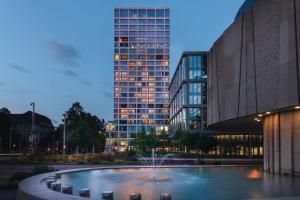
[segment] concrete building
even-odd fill
[[[115,138],[108,138],[108,144],[112,144],[111,148],[121,151],[133,148],[133,141],[137,134],[145,128],[146,131],[156,127],[165,126],[168,121],[169,116],[168,107],[169,61],[169,45],[170,25],[169,9],[163,8],[116,8],[114,11],[114,103],[114,122],[116,129]]]
[[[274,173],[289,174],[300,174],[300,123],[299,58],[300,36],[300,2],[296,0],[247,0],[238,13],[234,23],[228,27],[220,38],[215,42],[208,55],[208,124],[210,128],[221,129],[256,130],[263,129],[264,137],[264,170]]]
[[[169,118],[170,133],[175,134],[176,132],[187,133],[206,134],[214,137],[219,141],[219,145],[209,153],[211,155],[224,157],[231,156],[260,156],[263,154],[262,141],[262,131],[256,132],[225,131],[211,130],[207,128],[207,60],[208,52],[198,52],[195,51],[191,52],[183,52],[170,83],[169,89],[170,97],[169,107],[170,111],[170,120]]]

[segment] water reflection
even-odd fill
[[[253,169],[255,170],[251,170],[247,175],[247,178],[250,179],[261,179],[263,176],[262,172],[256,169]]]
[[[77,172],[66,174],[62,177],[62,184],[73,185],[75,195],[80,188],[87,187],[91,188],[91,197],[97,199],[101,196],[101,192],[107,190],[114,191],[115,199],[122,200],[127,200],[130,193],[142,193],[142,200],[148,200],[159,199],[160,193],[170,193],[175,199],[184,200],[188,200],[195,199],[199,200],[206,199],[238,199],[265,198],[295,196],[300,196],[300,178],[282,177],[264,173],[261,167],[203,167],[201,168],[167,168],[127,169],[109,170]],[[150,176],[153,174],[158,174],[163,176],[170,177],[170,180],[161,182],[150,182],[138,179],[142,176]]]

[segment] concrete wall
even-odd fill
[[[265,170],[274,173],[287,174],[300,175],[300,125],[300,110],[296,110],[298,111],[293,111],[274,114],[269,116],[264,119],[264,153],[265,157],[264,162],[264,166]]]
[[[294,106],[299,104],[299,53],[298,49],[300,46],[300,0],[257,0],[256,5],[250,8],[232,24],[214,44],[209,53],[208,77],[208,124],[211,125],[224,121],[270,111],[277,111],[283,108]]]

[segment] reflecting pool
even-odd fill
[[[68,173],[62,175],[61,181],[62,185],[73,185],[74,195],[78,195],[78,190],[82,188],[91,188],[91,198],[99,199],[102,191],[114,191],[114,199],[121,200],[128,200],[128,195],[134,192],[138,192],[142,194],[142,200],[148,200],[159,199],[159,195],[164,192],[170,193],[175,200],[208,199],[242,199],[280,197],[300,196],[300,178],[293,178],[286,176],[282,176],[272,175],[264,173],[261,167],[218,167],[204,167],[182,168],[134,168],[94,170]],[[169,177],[164,181],[145,181],[141,178],[146,176],[158,176]]]

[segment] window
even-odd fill
[[[128,10],[120,10],[120,17],[128,17]]]
[[[189,123],[190,129],[197,129],[201,128],[202,114],[200,108],[189,108]]]
[[[120,22],[122,24],[128,24],[128,20],[126,19],[121,19]]]
[[[120,13],[120,10],[116,9],[114,15],[115,17],[119,17]]]
[[[153,10],[147,10],[147,16],[150,17],[155,17],[155,11]]]
[[[164,17],[164,10],[156,10],[156,17]]]
[[[146,10],[138,10],[138,17],[146,17]]]
[[[137,16],[137,10],[130,10],[129,13],[129,17],[132,18],[136,18]]]

